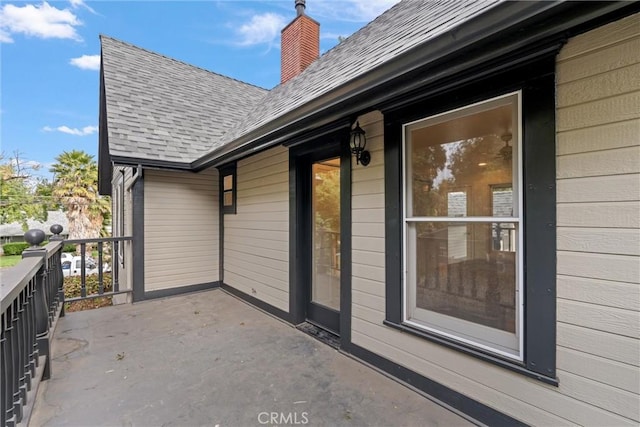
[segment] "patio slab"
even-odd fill
[[[53,343],[52,378],[41,384],[30,424],[34,426],[249,426],[272,425],[347,426],[459,426],[472,425],[465,419],[359,362],[220,290],[68,314],[59,320]]]

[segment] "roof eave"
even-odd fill
[[[98,154],[98,192],[102,195],[112,195],[112,190],[111,182],[112,180],[112,164],[109,151],[108,128],[104,76],[102,60],[102,51],[101,56],[99,92],[99,133],[98,137],[99,141]]]
[[[111,155],[110,157],[113,165],[122,166],[133,166],[138,167],[160,169],[180,171],[193,171],[190,162],[179,162],[156,159],[140,158],[124,156]]]
[[[218,166],[244,156],[251,152],[277,145],[320,125],[365,111],[394,97],[397,93],[380,93],[375,100],[366,95],[380,86],[401,79],[402,75],[437,62],[448,55],[464,50],[483,41],[527,24],[540,26],[534,36],[539,40],[563,33],[603,16],[608,15],[629,7],[628,2],[595,2],[591,4],[555,1],[551,2],[507,2],[501,3],[457,27],[413,49],[340,87],[317,98],[212,151],[193,162],[191,166],[197,171],[210,166]],[[539,17],[561,12],[570,15],[565,19],[548,26]],[[410,90],[407,83],[405,91]],[[428,43],[429,49],[424,48]]]

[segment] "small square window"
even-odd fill
[[[223,202],[225,207],[233,206],[233,196],[232,191],[234,190],[226,190],[223,194]]]
[[[221,183],[220,189],[221,193],[223,213],[226,214],[236,214],[236,167],[234,165],[226,167],[220,169]]]
[[[229,175],[224,176],[223,181],[223,190],[225,191],[229,191],[233,190],[233,174],[229,174]]]

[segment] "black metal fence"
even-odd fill
[[[44,239],[44,232],[24,236],[32,246],[23,253],[23,260],[16,266],[2,271],[1,294],[1,321],[0,352],[2,359],[0,370],[1,397],[0,426],[12,426],[20,423],[32,407],[38,383],[50,377],[50,354],[49,350],[50,332],[59,316],[63,316],[63,279],[60,260],[63,245],[61,241],[50,243],[43,247],[36,246]]]
[[[80,255],[68,261],[64,261],[63,264],[70,263],[68,275],[74,275],[74,269],[77,269],[77,274],[80,278],[80,295],[66,299],[66,302],[72,302],[80,300],[117,295],[131,292],[130,289],[121,290],[119,277],[120,269],[118,265],[124,266],[124,242],[132,240],[132,237],[112,237],[105,238],[65,240],[65,245],[73,244],[79,246],[79,251]],[[90,293],[87,284],[87,277],[90,275],[97,275],[97,292]],[[91,248],[96,247],[97,257],[89,255],[88,247]],[[105,281],[105,274],[110,273],[111,277],[109,281]],[[73,263],[79,263],[79,265],[73,265]],[[68,269],[62,268],[64,272]],[[109,253],[108,257],[105,253]]]
[[[2,269],[0,286],[1,306],[0,359],[0,427],[11,426],[27,422],[35,399],[35,394],[40,381],[48,379],[51,373],[50,342],[58,318],[64,316],[65,302],[126,293],[131,290],[120,290],[118,265],[124,266],[123,242],[130,241],[130,237],[72,240],[63,241],[58,235],[63,228],[55,225],[50,229],[54,234],[49,244],[42,246],[46,234],[40,230],[30,230],[25,235],[25,240],[32,246],[22,253],[23,258],[16,266]],[[80,279],[80,296],[65,300],[64,287],[65,276],[78,275]],[[67,243],[80,245],[80,255],[63,257],[63,248]],[[87,277],[97,274],[97,292],[88,292]],[[97,262],[87,251],[90,244],[97,247]],[[106,273],[110,273],[110,280],[105,280]]]

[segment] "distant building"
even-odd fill
[[[48,219],[44,222],[31,219],[27,221],[28,229],[41,229],[46,233],[47,239],[52,235],[50,227],[55,224],[60,224],[63,228],[61,235],[66,238],[69,232],[68,221],[65,213],[59,210],[57,211],[48,211]],[[0,244],[3,244],[11,242],[24,242],[24,231],[20,222],[13,222],[8,224],[0,224]]]

